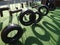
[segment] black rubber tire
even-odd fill
[[[56,8],[55,3],[54,5],[54,0],[49,1],[49,0],[46,1],[46,6],[48,7],[50,11],[54,11]]]
[[[20,13],[19,18],[19,20],[21,23],[22,24],[25,26],[29,26],[29,25],[33,24],[36,18],[35,13],[31,10],[27,9],[29,10],[23,11],[25,12]],[[24,18],[25,14],[30,14],[29,20],[30,19],[28,22],[23,21],[23,16]]]
[[[54,11],[56,8],[54,4],[49,4],[51,5],[48,5],[50,11]]]
[[[9,24],[11,25],[6,26],[1,33],[1,38],[4,43],[10,43],[8,44],[15,43],[22,37],[23,33],[23,29],[18,25],[14,24]],[[16,35],[15,36],[11,38],[7,36],[11,31],[13,31],[16,30],[18,31]]]
[[[38,23],[42,18],[43,17],[41,13],[37,12],[35,12],[35,16],[37,14],[39,16],[37,20],[36,19],[34,23]]]
[[[48,14],[49,10],[47,6],[42,6],[38,8],[38,12],[42,13],[44,17],[45,16]],[[46,9],[46,13],[44,15],[41,11],[42,8],[45,8]]]

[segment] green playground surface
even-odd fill
[[[20,13],[18,13],[16,14],[17,13],[13,14],[13,18],[11,19],[10,15],[9,17],[9,12],[8,11],[4,11],[3,14],[5,16],[1,17],[0,18],[0,45],[60,45],[60,8],[56,7],[58,8],[54,11],[49,11],[48,15],[43,17],[39,23],[30,25],[31,26],[25,26],[20,23],[17,19],[17,15],[18,17]],[[5,27],[11,23],[18,24],[23,28],[24,32],[22,36],[17,43],[13,44],[8,44],[4,43],[1,39],[1,33],[4,28]],[[13,33],[12,31],[9,35],[9,36],[13,36],[16,32],[15,30]]]

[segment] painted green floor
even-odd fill
[[[1,40],[1,37],[0,37],[0,45],[60,45],[60,9],[58,8],[55,11],[49,12],[49,14],[47,16],[44,16],[38,24],[34,24],[29,26],[24,26],[17,20],[16,14],[13,14],[14,15],[12,20],[12,23],[14,23],[14,24],[19,24],[24,30],[23,36],[20,38],[20,40],[18,41],[18,43],[15,43],[15,44],[6,44]],[[11,19],[10,19],[11,17],[8,16],[9,14],[8,14],[8,11],[6,11],[4,12],[4,17],[0,17],[0,35],[1,35],[1,31],[4,29],[4,27],[11,23]],[[11,33],[10,36],[11,36],[16,33]],[[19,13],[18,14],[19,14]],[[8,14],[8,15],[7,14]]]

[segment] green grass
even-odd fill
[[[1,40],[1,35],[0,37],[0,45],[60,45],[60,9],[58,7],[55,11],[49,12],[49,14],[48,15],[43,17],[41,21],[39,23],[28,26],[23,26],[17,19],[16,14],[12,14],[14,15],[12,21],[11,20],[8,15],[9,15],[9,13],[5,11],[4,13],[4,17],[1,18],[0,16],[0,36],[1,34],[1,32],[4,28],[6,26],[10,23],[13,22],[11,23],[18,24],[24,29],[24,32],[22,37],[21,37],[17,43],[13,44],[6,44]],[[9,36],[11,36],[16,33],[13,33]],[[6,12],[6,13],[5,14],[5,12]],[[7,15],[7,16],[6,17],[6,15]],[[9,22],[9,20],[10,20],[10,21]],[[20,23],[18,23],[18,22],[19,22]]]

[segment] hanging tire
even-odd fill
[[[52,4],[48,5],[50,11],[54,11],[56,9],[55,5],[51,3]]]
[[[33,24],[34,21],[35,21],[35,18],[36,18],[35,13],[32,10],[27,10],[21,13],[20,13],[20,15],[19,15],[19,20],[21,22],[21,24],[23,24],[23,25],[28,26],[30,25]],[[26,22],[26,21],[23,20],[23,18],[26,14],[27,16],[29,15],[29,21]],[[30,14],[30,15],[29,14]]]
[[[11,25],[6,26],[1,33],[1,38],[3,42],[11,44],[12,43],[16,43],[19,39],[20,38],[21,38],[23,33],[23,29],[18,25],[14,24],[9,24]],[[16,35],[13,37],[8,37],[8,35],[11,31],[15,31],[14,30],[18,31]]]
[[[35,12],[35,14],[37,19],[35,19],[35,23],[38,23],[42,18],[43,17],[41,13],[38,12]],[[37,16],[38,15],[38,16]],[[37,17],[38,17],[38,18]]]
[[[38,12],[42,13],[44,17],[45,16],[47,15],[49,11],[47,6],[42,6],[38,8]],[[43,9],[45,9],[44,11],[43,13]]]

